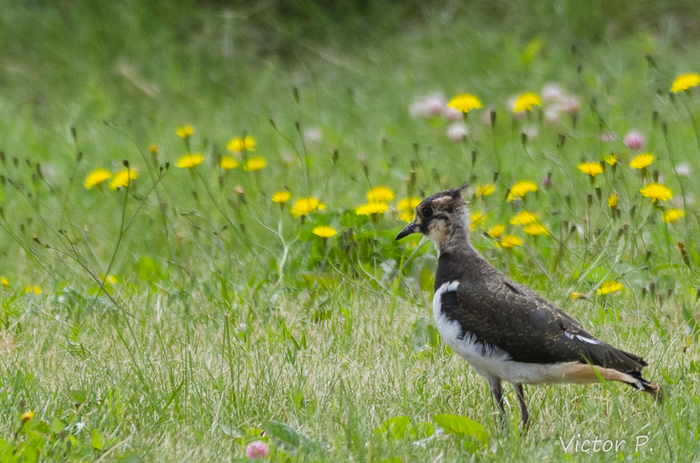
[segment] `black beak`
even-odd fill
[[[417,225],[414,223],[416,222],[412,222],[406,226],[396,237],[395,239],[398,240],[402,239],[411,234],[416,233],[417,233]]]

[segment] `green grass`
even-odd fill
[[[245,445],[261,436],[271,445],[270,461],[696,461],[700,452],[698,313],[698,220],[698,89],[669,98],[670,82],[681,72],[699,71],[696,31],[682,16],[697,7],[661,2],[651,9],[603,10],[609,20],[579,13],[573,1],[556,10],[538,2],[532,9],[401,5],[316,7],[287,12],[279,5],[263,11],[184,3],[170,7],[119,4],[108,6],[21,4],[3,6],[0,84],[0,175],[0,276],[7,278],[0,300],[0,461],[67,461],[245,461]],[[488,184],[499,171],[494,194],[482,200],[470,195],[472,211],[488,213],[472,234],[473,244],[499,269],[551,299],[605,341],[645,357],[651,363],[645,375],[671,391],[664,405],[621,385],[526,387],[533,425],[526,435],[517,429],[518,402],[509,390],[506,407],[512,422],[503,432],[486,384],[440,340],[432,322],[431,288],[436,262],[432,246],[392,240],[404,223],[397,219],[397,200],[463,183]],[[494,128],[482,124],[483,109],[468,115],[469,140],[457,145],[445,138],[446,121],[411,118],[408,108],[415,98],[433,92],[475,94],[498,114]],[[554,81],[582,102],[577,117],[547,124],[538,109],[524,119],[513,118],[506,107],[509,98],[525,91],[537,92]],[[639,194],[643,175],[626,165],[633,155],[621,142],[601,143],[601,133],[610,130],[621,138],[632,128],[643,132],[655,160],[646,173],[647,183],[656,175],[675,192],[672,202],[655,204]],[[231,138],[251,134],[269,165],[259,172],[221,171],[216,163]],[[140,173],[126,191],[83,187],[84,178],[95,168],[122,169],[124,159]],[[391,187],[397,197],[386,214],[372,219],[354,214],[371,186]],[[580,439],[626,440],[621,450],[587,455],[561,446],[580,434]],[[173,166],[188,149],[174,129],[187,123],[195,127],[190,150],[204,153],[205,162],[191,171]],[[538,213],[551,236],[530,237],[508,220],[522,209]],[[621,161],[591,181],[575,167],[583,160],[600,161],[612,151]],[[301,221],[288,212],[295,199],[317,196],[327,207]],[[484,232],[499,223],[525,244],[507,251]],[[524,178],[541,186],[524,201],[506,202],[507,189]],[[451,434],[442,413],[469,417],[475,435]],[[685,209],[685,218],[667,225],[660,215],[671,205]],[[625,291],[605,296],[595,294],[604,281],[620,280]],[[324,242],[310,231],[318,225],[332,225],[340,234]],[[270,201],[271,194],[288,188],[293,198],[283,209]],[[381,11],[400,18],[394,25],[371,27]],[[300,135],[312,127],[322,132],[321,142],[304,144]],[[673,173],[677,164],[687,162],[693,173],[687,177]],[[619,195],[619,216],[606,205],[614,191]],[[650,441],[635,454],[635,438],[644,434]],[[42,294],[25,294],[28,284],[40,286]],[[30,409],[36,417],[23,425],[21,415]],[[570,300],[571,292],[585,293],[589,299]],[[151,142],[159,145],[156,157],[146,150]],[[105,272],[116,277],[100,289]],[[521,133],[537,134],[523,144]],[[686,265],[677,243],[688,251]]]

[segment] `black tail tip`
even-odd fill
[[[658,404],[662,404],[666,399],[667,393],[664,387],[658,384],[646,381],[642,383],[643,391],[653,396],[655,400]]]

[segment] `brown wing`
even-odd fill
[[[575,361],[626,371],[640,371],[647,364],[642,358],[618,349],[597,339],[586,331],[578,322],[549,302],[534,293],[507,280],[489,283],[477,282],[460,282],[456,292],[443,293],[441,303],[443,313],[449,318],[458,322],[462,328],[462,334],[468,332],[475,336],[477,341],[495,346],[510,354],[512,360],[527,363],[555,363]]]

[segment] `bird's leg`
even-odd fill
[[[505,419],[505,411],[503,401],[502,388],[500,379],[494,378],[489,379],[489,384],[491,392],[498,407],[500,412],[501,422],[502,427],[505,427],[506,420]]]
[[[526,404],[524,395],[523,384],[512,384],[514,390],[518,399],[521,410],[521,422],[525,430],[527,430],[529,426],[529,415]]]

